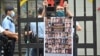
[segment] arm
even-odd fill
[[[33,32],[31,31],[27,31],[29,32],[25,31],[25,35],[29,35]]]
[[[67,8],[66,9],[66,13],[67,13],[69,17],[73,17],[73,15],[71,11]]]
[[[46,16],[45,15],[45,10],[46,8],[44,7],[48,6],[48,4],[47,0],[44,0],[43,3],[43,8],[42,17]]]
[[[77,25],[76,28],[77,31],[81,31],[82,29],[83,28],[79,25]]]
[[[69,17],[73,17],[73,15],[71,11],[69,10],[69,6],[66,0],[64,3],[64,6],[66,10],[66,15],[67,13]]]
[[[0,25],[0,33],[2,33],[7,36],[11,38],[16,38],[14,39],[18,40],[18,34],[10,32],[11,31],[5,31]]]
[[[18,34],[10,32],[11,31],[3,31],[2,33],[10,38],[16,38],[14,39],[18,40]]]
[[[42,18],[43,17],[45,16],[45,6],[43,6]]]
[[[77,31],[81,31],[82,29],[82,28],[78,22],[76,22],[76,29]]]

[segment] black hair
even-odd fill
[[[43,8],[41,6],[38,10],[38,14],[42,14],[43,10]]]
[[[11,6],[6,6],[5,10],[5,14],[7,14],[8,11],[11,11],[15,9]]]

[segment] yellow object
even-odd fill
[[[21,6],[25,3],[26,3],[27,0],[20,0],[20,6]]]
[[[88,2],[93,3],[93,0],[88,0]]]

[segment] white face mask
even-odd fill
[[[15,16],[15,12],[13,11],[11,11],[11,17],[14,17]]]

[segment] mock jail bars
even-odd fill
[[[81,8],[82,12],[81,10],[80,13],[77,12],[79,8],[78,7],[78,2],[75,2],[79,0],[74,0],[74,22],[75,24],[77,20],[78,21],[82,23],[83,27],[82,31],[83,29],[83,34],[81,34],[82,36],[79,35],[79,43],[77,44],[76,45],[74,41],[74,46],[77,51],[76,52],[78,53],[73,53],[76,55],[74,56],[80,55],[79,52],[80,50],[84,52],[82,54],[85,56],[91,55],[92,56],[97,56],[97,45],[96,40],[97,42],[96,29],[96,12],[95,14],[96,10],[95,7],[96,9],[96,0],[93,0],[93,4],[92,2],[91,4],[91,8],[86,7],[89,6],[90,6],[90,3],[89,5],[87,0],[80,1],[82,2],[78,1],[80,2],[82,6]],[[89,48],[91,50],[92,54],[88,54],[89,52]],[[90,11],[86,10],[88,9],[86,8],[91,9]],[[86,12],[90,12],[91,11],[90,15]],[[88,22],[89,23],[91,23],[90,27],[89,25]],[[76,31],[75,29],[75,33],[79,33]],[[92,39],[90,43],[89,40],[91,39]],[[80,41],[84,41],[82,42],[80,44]],[[92,30],[91,31],[91,32],[88,31]],[[79,16],[77,15],[80,14]],[[81,38],[83,39],[80,39]]]
[[[38,12],[37,14],[38,10],[38,5],[37,7],[38,4],[36,3],[40,1],[39,0],[37,1],[38,0],[31,1],[30,3],[30,1],[28,0],[24,3],[23,4],[19,1],[21,0],[17,0],[18,10],[18,28],[19,38],[20,36],[18,43],[19,50],[18,48],[19,52],[19,56],[22,56],[22,51],[25,47],[26,49],[26,54],[24,55],[28,56],[33,55],[40,56],[41,54],[39,52],[40,48],[43,48],[43,42],[41,42],[41,39],[43,41],[43,39],[38,38],[39,37],[38,32],[39,34],[38,30],[39,32],[38,28],[38,24],[41,24],[37,22],[43,22],[44,21],[43,18],[38,18]],[[25,28],[25,24],[29,24],[30,27],[31,23],[31,22],[35,22],[35,24],[36,30],[35,28],[36,32],[36,36],[33,35],[32,33],[32,36],[33,38],[33,36],[36,37],[35,41],[36,39],[37,41],[33,43],[34,39],[32,38],[31,39],[30,36],[26,36],[27,40],[26,38],[26,43],[21,42],[23,41],[22,38],[24,37],[25,39],[25,36],[20,35],[25,32],[23,31],[22,27],[24,26]],[[30,13],[32,10],[29,9],[30,6],[28,5],[31,3],[31,5],[32,7],[33,6],[35,12],[32,12],[35,14]],[[29,31],[29,28],[27,28],[26,32],[30,32]],[[35,50],[35,53],[34,54],[30,52],[33,52]],[[21,10],[23,8],[26,10]],[[21,12],[25,12],[25,14],[23,13]],[[24,15],[27,17],[22,16]],[[33,5],[32,5],[33,3],[35,4]],[[33,41],[30,40],[33,39]],[[26,33],[28,34],[30,33]],[[41,55],[43,56],[43,54]],[[34,47],[34,50],[33,49]]]

